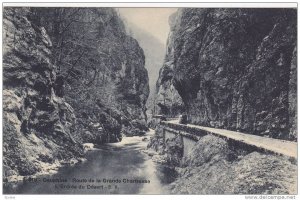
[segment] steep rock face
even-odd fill
[[[175,88],[173,84],[174,70],[174,48],[173,44],[175,39],[175,20],[177,15],[175,14],[171,15],[169,20],[170,30],[168,39],[165,59],[162,67],[159,72],[159,77],[156,84],[156,97],[155,101],[156,109],[156,113],[171,116],[175,116],[184,112],[185,111],[185,107],[183,103],[182,99],[178,92]]]
[[[57,69],[51,62],[51,53],[50,49],[52,44],[44,28],[40,27],[28,18],[32,14],[28,8],[9,8],[5,7],[3,13],[3,153],[4,177],[10,177],[14,175],[31,175],[42,170],[45,163],[53,164],[63,160],[67,160],[78,157],[82,155],[82,149],[80,144],[76,142],[72,136],[73,132],[73,125],[75,118],[72,107],[61,97],[56,95],[60,87],[54,87],[56,81]]]
[[[137,26],[131,23],[127,23],[128,25],[128,31],[139,43],[139,44],[143,49],[145,56],[145,68],[147,69],[149,78],[149,88],[150,90],[149,95],[146,106],[147,106],[147,113],[148,121],[149,121],[154,113],[154,104],[156,96],[156,84],[158,77],[159,73],[158,72],[163,63],[165,54],[165,44],[162,43],[155,37],[150,33],[137,27]]]
[[[156,85],[156,82],[158,78],[158,70],[162,65],[164,60],[165,52],[165,44],[164,44],[157,38],[150,33],[146,31],[141,29],[132,23],[126,22],[127,28],[127,32],[135,38],[139,43],[139,44],[143,49],[145,56],[145,68],[147,69],[149,77],[149,84],[150,90],[154,90],[149,93],[154,93]]]
[[[173,36],[169,45],[174,50],[168,53],[172,55],[173,73],[173,83],[187,108],[189,122],[201,125],[242,131],[248,133],[293,140],[297,139],[296,130],[296,52],[296,9],[179,9],[173,21]]]
[[[65,94],[66,99],[72,106],[78,119],[77,128],[78,132],[77,139],[84,142],[92,142],[100,144],[106,142],[115,142],[121,140],[121,133],[132,135],[140,134],[147,130],[146,123],[146,101],[148,97],[149,91],[147,70],[144,68],[145,60],[143,51],[136,40],[126,34],[125,28],[123,23],[114,9],[110,8],[36,8],[34,11],[37,17],[35,18],[39,23],[44,24],[50,36],[53,40],[54,52],[56,56],[54,62],[60,65],[60,74],[65,85]]]

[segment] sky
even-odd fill
[[[126,21],[127,21],[150,33],[164,44],[166,43],[169,32],[169,26],[168,22],[169,16],[177,10],[177,8],[118,8],[119,11],[122,17],[124,17]]]

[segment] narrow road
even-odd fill
[[[185,125],[181,124],[179,124],[178,120],[172,120],[170,121],[165,121],[164,123],[176,125],[181,126],[188,126],[186,127],[207,131],[205,132],[210,133],[215,135],[224,137],[250,145],[251,145],[273,152],[291,157],[296,158],[297,158],[297,142],[288,141],[284,140],[277,139],[264,137],[255,135],[247,134],[235,131],[229,131],[231,130],[213,128],[195,125],[189,124]]]

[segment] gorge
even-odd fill
[[[297,10],[292,8],[183,8],[173,9],[134,8],[126,12],[120,8],[86,7],[4,7],[3,12],[3,172],[4,192],[11,194],[207,194],[297,194],[297,156],[294,152],[282,154],[272,150],[273,144],[291,144],[293,149],[297,144]],[[123,19],[125,15],[135,10],[141,19],[149,12],[169,18],[156,21],[148,16],[148,26],[164,26],[162,20],[168,20],[170,31],[165,46],[158,37]],[[233,139],[225,134],[214,134],[211,130],[229,132],[236,136],[243,135],[255,136],[255,140],[275,141],[264,149],[254,142]],[[60,185],[54,182],[42,180],[66,180]],[[88,184],[88,188],[81,189],[82,183]],[[181,123],[184,116],[188,119],[186,123]],[[136,20],[134,15],[128,20]]]

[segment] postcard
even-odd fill
[[[296,195],[298,182],[297,135],[297,5],[279,6],[268,4],[261,6],[207,6],[183,4],[179,6],[125,6],[94,4],[41,4],[4,5],[2,27],[3,89],[2,93],[3,107],[3,157],[2,164],[3,194],[7,195],[106,194],[229,195]]]

